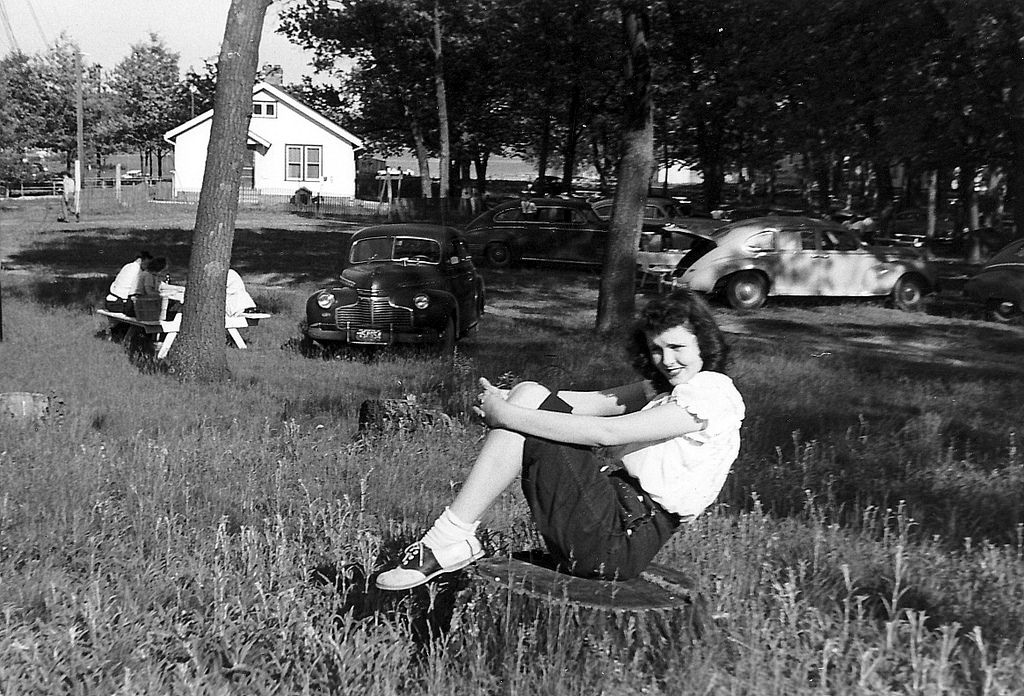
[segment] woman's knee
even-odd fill
[[[551,392],[549,389],[536,382],[528,381],[524,381],[511,388],[507,397],[509,402],[519,406],[536,409],[542,404]]]

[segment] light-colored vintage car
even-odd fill
[[[894,306],[907,310],[920,309],[927,295],[937,289],[937,276],[932,266],[918,250],[912,248],[874,247],[864,244],[857,232],[832,222],[802,217],[771,216],[744,220],[730,224],[695,240],[669,281],[676,287],[685,287],[712,295],[723,295],[731,306],[738,309],[754,309],[763,305],[769,296],[800,296],[889,298]]]

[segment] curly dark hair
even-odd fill
[[[729,348],[705,300],[690,290],[677,290],[671,294],[651,301],[642,309],[629,338],[628,350],[633,366],[642,377],[651,381],[658,392],[671,391],[672,386],[653,361],[647,338],[677,326],[687,326],[696,336],[703,364],[702,371],[712,371],[724,373],[728,359]]]

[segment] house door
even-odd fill
[[[254,188],[254,156],[255,152],[252,148],[247,148],[241,175],[240,187],[244,189],[250,189]]]

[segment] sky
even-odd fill
[[[31,54],[45,50],[62,31],[81,46],[86,64],[99,64],[109,71],[128,55],[133,44],[147,42],[150,32],[158,34],[170,50],[179,53],[182,73],[191,66],[201,70],[205,57],[216,61],[225,26],[230,0],[0,0],[0,56],[12,51],[11,36],[23,52]],[[260,50],[259,65],[280,64],[284,71],[284,84],[298,82],[303,75],[313,75],[309,57],[299,48],[274,31],[278,27],[277,9],[291,0],[273,2],[267,13]],[[9,28],[3,20],[4,14],[9,20]]]

